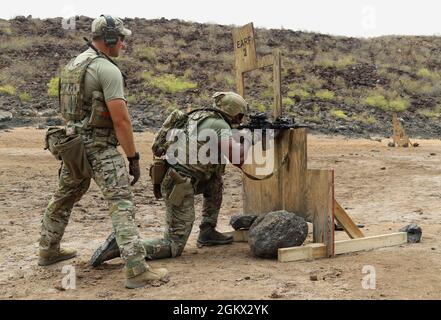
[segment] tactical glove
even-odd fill
[[[140,166],[139,162],[140,156],[138,152],[136,152],[134,157],[128,157],[129,165],[129,174],[134,177],[131,183],[131,186],[135,185],[136,183],[139,179],[141,174],[140,170]]]

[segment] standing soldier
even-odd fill
[[[109,204],[110,214],[118,245],[121,250],[121,255],[126,263],[125,270],[127,279],[125,284],[127,288],[143,287],[153,280],[166,280],[168,270],[150,268],[145,261],[146,254],[134,220],[134,211],[133,196],[130,185],[134,185],[140,178],[139,155],[136,151],[131,123],[124,94],[124,79],[122,73],[110,57],[118,57],[125,45],[124,38],[131,35],[131,31],[125,28],[121,19],[103,15],[92,22],[93,43],[89,43],[90,48],[75,58],[63,69],[60,79],[59,93],[61,113],[66,122],[64,131],[49,129],[47,135],[47,146],[56,157],[62,160],[62,166],[59,173],[59,184],[58,189],[50,201],[43,217],[39,250],[39,265],[44,266],[75,257],[77,251],[60,247],[60,243],[74,205],[89,188],[91,177],[95,180]],[[123,157],[115,147],[120,144],[129,161],[129,173]],[[134,177],[130,184],[129,174]]]
[[[173,129],[172,123],[182,123],[182,118],[186,120],[184,132],[190,138],[178,140],[176,149],[186,153],[186,160],[172,165],[168,158],[168,169],[161,184],[161,193],[164,197],[166,206],[166,229],[163,239],[145,239],[143,243],[148,259],[157,259],[181,256],[191,231],[195,219],[194,200],[195,194],[203,194],[202,222],[200,226],[200,233],[197,241],[199,245],[221,245],[231,243],[234,239],[230,236],[226,236],[215,230],[222,202],[223,184],[222,176],[225,170],[225,161],[221,161],[221,157],[225,157],[236,166],[241,167],[250,146],[262,138],[255,135],[253,140],[249,133],[241,133],[241,137],[245,138],[242,142],[237,137],[233,137],[232,126],[240,124],[247,111],[247,102],[239,95],[232,92],[220,92],[213,95],[214,101],[213,108],[195,110],[184,117],[180,111],[175,111],[171,114],[157,134],[152,148],[155,156],[163,156],[169,147],[164,144],[160,137],[164,137],[169,129]],[[189,140],[198,141],[197,133],[201,133],[205,130],[211,131],[210,140],[211,143],[213,135],[219,143],[214,146],[220,156],[217,162],[204,163],[199,159],[195,162],[189,161]],[[119,256],[119,250],[111,235],[108,239],[93,255],[91,262],[92,266],[98,266],[103,262]],[[197,145],[198,150],[194,152],[200,154],[202,142]],[[238,154],[237,160],[233,157]],[[168,124],[172,128],[167,128]]]

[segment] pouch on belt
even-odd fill
[[[59,155],[62,160],[64,164],[68,169],[72,176],[73,180],[81,180],[87,178],[91,178],[93,175],[93,171],[91,166],[87,158],[86,152],[83,141],[81,135],[72,135],[74,136],[69,136],[54,145],[55,152]]]
[[[178,172],[173,169],[170,169],[169,173],[171,178],[174,182],[174,186],[168,198],[169,203],[170,203],[175,206],[180,206],[184,200],[185,196],[189,194],[189,190],[193,189],[193,186],[190,178],[186,178],[181,176]]]

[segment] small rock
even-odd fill
[[[0,111],[0,122],[9,121],[11,120],[13,116],[11,112],[5,111]]]
[[[431,156],[435,156],[437,154],[435,153],[430,153]]]
[[[395,147],[395,143],[393,142],[389,142],[388,145],[388,147]]]
[[[416,243],[420,242],[422,235],[422,230],[418,225],[414,224],[411,224],[407,226],[400,229],[399,231],[402,232],[407,232],[407,242],[410,243]]]
[[[386,167],[382,167],[381,170],[386,170]]]
[[[230,221],[230,225],[235,229],[233,230],[239,230],[241,229],[248,230],[256,219],[257,219],[258,215],[236,215],[231,217]]]
[[[276,299],[281,298],[284,296],[278,292],[275,291],[271,293],[270,298]]]
[[[310,275],[310,280],[313,281],[318,281],[318,276],[316,272],[311,272]]]
[[[61,291],[65,291],[66,289],[61,286],[58,285],[54,287],[56,290]]]

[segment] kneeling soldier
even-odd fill
[[[222,175],[225,171],[225,158],[238,167],[242,166],[249,148],[253,143],[250,132],[241,134],[242,141],[233,136],[232,127],[241,123],[247,112],[247,102],[239,95],[232,92],[220,92],[215,94],[213,107],[195,110],[187,114],[175,110],[166,120],[156,136],[152,149],[155,156],[162,156],[167,154],[167,168],[160,187],[160,192],[156,191],[164,196],[166,207],[166,229],[163,239],[146,239],[142,241],[147,254],[147,259],[157,259],[181,256],[191,231],[195,218],[194,199],[195,194],[203,194],[203,216],[198,239],[198,245],[221,245],[231,243],[234,238],[222,234],[215,230],[222,201],[223,185]],[[108,239],[95,253],[91,261],[92,266],[97,266],[103,262],[119,256],[119,250],[111,235]],[[169,142],[164,144],[162,139],[170,129],[181,129],[186,138],[178,140],[174,145]],[[198,158],[191,161],[192,155],[208,154],[204,148],[210,146],[209,153],[216,151],[215,161],[202,161]],[[204,145],[201,138],[201,133],[209,137],[209,143]],[[185,152],[184,162],[179,156],[179,152]],[[178,160],[172,158],[178,150]],[[192,152],[191,145],[192,141],[196,146]],[[213,149],[213,143],[216,139],[216,144]]]

